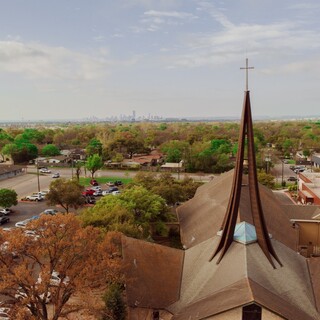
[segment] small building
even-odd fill
[[[298,200],[303,204],[309,204],[320,205],[320,173],[310,172],[301,172],[303,173],[299,173],[298,192]]]
[[[15,165],[9,165],[1,164],[0,167],[0,180],[2,180],[20,175],[25,173],[25,169],[23,166]]]
[[[162,165],[161,166],[161,171],[174,172],[183,172],[185,171],[184,162],[182,159],[179,163],[166,163]]]
[[[320,168],[320,153],[315,153],[317,154],[313,154],[311,157],[311,162],[314,167],[319,168]]]

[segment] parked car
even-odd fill
[[[49,192],[49,190],[42,190],[44,191],[40,191],[39,193],[42,197],[46,197],[46,196]]]
[[[51,215],[55,215],[58,211],[59,210],[53,209],[46,209],[41,213],[44,214]]]
[[[34,194],[29,196],[28,197],[27,195],[26,200],[33,201],[42,201],[43,199],[44,198],[40,195],[38,194]]]
[[[50,285],[55,286],[59,286],[62,280],[62,284],[66,285],[70,282],[70,278],[67,276],[66,276],[62,279],[61,275],[56,271],[54,270],[52,273],[50,280]]]
[[[102,196],[102,190],[96,190],[93,194],[93,196],[97,197],[98,196]]]
[[[298,168],[293,171],[296,173],[304,172],[305,170],[305,168]]]
[[[120,180],[116,180],[114,183],[115,186],[119,186],[123,185],[123,182]]]
[[[20,221],[15,224],[15,227],[21,228],[25,228],[27,224],[32,220],[28,219],[25,219],[27,220]]]
[[[37,234],[36,231],[32,230],[25,230],[24,233],[25,236],[30,237],[34,240],[38,240],[40,237],[41,236]]]
[[[101,192],[102,188],[99,186],[94,186],[90,187],[90,190],[99,191],[100,190]]]
[[[4,209],[0,209],[0,214],[7,215],[8,215],[13,211],[11,209],[7,208],[2,208]]]
[[[28,297],[26,293],[23,289],[22,287],[18,287],[17,292],[16,290],[15,298],[19,300],[27,299]],[[45,303],[50,303],[51,299],[51,293],[49,290],[47,294],[46,297],[44,293],[39,295],[40,299],[45,299]]]
[[[103,196],[108,195],[113,193],[111,192],[119,191],[117,187],[113,186],[115,187],[111,187],[106,190],[103,190],[102,193]]]
[[[90,181],[90,185],[94,186],[98,186],[98,183],[95,179],[91,179]]]
[[[95,191],[91,189],[87,189],[81,193],[83,194],[81,195],[88,196],[93,196],[93,195]]]
[[[61,173],[57,172],[53,174],[52,177],[53,178],[60,178],[60,174]]]
[[[117,195],[121,193],[120,191],[114,191],[113,190],[112,195]]]
[[[4,215],[1,215],[0,218],[0,223],[1,225],[10,221],[10,218]]]
[[[110,187],[111,187],[115,186],[114,182],[110,182],[112,181],[106,183],[106,185]]]
[[[111,187],[108,189],[109,193],[111,193],[115,191],[116,191],[120,190],[118,188],[114,186],[115,187]]]
[[[59,286],[62,280],[62,284],[64,285],[68,285],[69,281],[70,283],[70,278],[67,276],[63,277],[63,280],[62,277],[57,271],[53,270],[52,275],[51,273],[50,284],[52,286]],[[42,281],[42,278],[40,273],[37,282],[39,285]]]
[[[96,200],[94,196],[85,196],[85,202],[88,204],[95,204],[96,202]]]
[[[9,314],[10,314],[10,311],[11,309],[7,307],[1,307],[0,310],[0,320],[8,320],[12,319]]]
[[[289,181],[293,181],[293,182],[297,181],[297,178],[293,176],[290,177],[286,180]]]
[[[41,173],[52,173],[50,172],[52,171],[47,168],[43,168],[38,171]]]

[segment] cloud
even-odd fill
[[[198,17],[191,13],[175,11],[164,11],[151,10],[144,12],[143,17],[140,21],[140,23],[149,25],[142,30],[147,31],[156,31],[160,30],[161,26],[168,25],[172,26],[173,25],[180,25],[189,20],[197,19]]]
[[[197,18],[196,16],[190,13],[185,12],[171,11],[159,11],[152,10],[144,12],[144,15],[152,17],[162,17],[169,18],[186,19],[193,19]]]
[[[320,56],[318,56],[311,59],[301,61],[297,61],[292,63],[285,64],[281,66],[277,66],[273,68],[265,68],[261,70],[263,74],[264,73],[269,75],[278,74],[280,75],[285,74],[297,74],[297,73],[301,74],[305,73],[306,74],[316,74],[319,78],[320,74]]]
[[[52,47],[36,43],[25,43],[17,41],[0,41],[0,70],[12,73],[19,73],[24,75],[29,78],[54,79],[77,80],[90,80],[100,78],[105,75],[111,62],[107,60],[103,50],[99,51],[98,56],[93,56],[69,50],[63,47]]]
[[[301,10],[320,9],[320,4],[318,3],[299,3],[291,5],[290,4],[289,9]]]
[[[185,0],[118,0],[121,5],[125,7],[131,7],[138,6],[146,8],[172,8],[177,6],[183,2]]]
[[[251,24],[243,23],[235,24],[230,21],[227,16],[215,8],[211,3],[205,2],[200,2],[198,7],[198,11],[203,11],[209,14],[220,26],[215,31],[203,33],[196,33],[187,37],[183,38],[184,47],[178,56],[169,58],[169,64],[170,68],[182,66],[187,67],[195,67],[213,65],[219,65],[223,63],[229,63],[243,58],[245,51],[251,56],[257,56],[262,58],[280,60],[282,59],[293,60],[301,54],[311,54],[319,49],[320,45],[320,34],[315,30],[303,29],[304,25],[294,21],[285,21],[266,24]]]

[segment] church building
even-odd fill
[[[297,230],[292,224],[288,215],[288,207],[280,203],[271,190],[258,184],[254,145],[250,97],[250,93],[247,85],[244,98],[238,145],[238,151],[235,169],[220,176],[198,188],[195,197],[179,207],[177,211],[184,250],[175,249],[123,236],[123,255],[126,268],[126,291],[129,308],[129,320],[194,320],[198,319],[217,320],[320,320],[320,257],[305,257],[297,252],[298,240]],[[247,61],[246,72],[249,68]]]

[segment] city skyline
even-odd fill
[[[254,68],[249,75],[249,87],[254,105],[253,117],[317,116],[320,93],[318,89],[320,63],[319,50],[320,37],[318,17],[320,5],[317,1],[263,1],[241,0],[235,3],[231,1],[171,0],[145,0],[91,1],[77,0],[48,2],[12,0],[1,4],[0,23],[0,84],[1,121],[103,118],[131,114],[134,109],[138,115],[152,115],[165,118],[224,118],[232,117],[239,118],[245,82],[245,72],[239,68],[244,67],[246,56]]]

